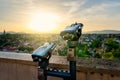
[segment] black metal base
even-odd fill
[[[46,73],[46,77],[49,76],[61,77],[62,78],[65,80],[70,80],[70,76],[71,76],[69,72],[68,71],[60,70],[49,70],[49,69],[45,71]]]
[[[72,80],[76,80],[76,61],[71,61],[69,62],[70,66],[70,71],[71,77],[70,75],[71,79]]]
[[[51,69],[52,68],[46,69],[44,68],[43,70],[44,80],[47,80],[47,76],[53,76],[63,78],[63,80],[76,80],[76,61],[69,61],[69,66],[70,64],[69,69],[71,70],[67,71],[63,70],[59,70]],[[40,79],[39,78],[39,80],[40,80]]]

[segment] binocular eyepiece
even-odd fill
[[[60,34],[60,35],[64,40],[68,40],[75,41],[79,39],[81,35],[82,31],[83,24],[81,23],[76,23],[74,24],[73,24],[65,28],[65,30],[63,30]]]
[[[46,43],[42,46],[41,46],[34,51],[32,55],[32,58],[34,62],[42,62],[48,60],[49,60],[49,59],[51,56],[51,54],[54,48],[55,48],[55,44],[53,43]]]

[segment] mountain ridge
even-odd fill
[[[120,30],[97,30],[99,31],[95,30],[97,31],[89,31],[85,33],[90,33],[103,34],[119,34],[120,32]]]
[[[120,34],[120,30],[97,30],[95,31],[82,32],[85,34]],[[25,34],[25,32],[16,32],[12,31],[8,31],[5,33],[16,34]],[[3,32],[0,32],[0,34],[3,34]],[[33,32],[33,34],[34,34],[34,33]]]

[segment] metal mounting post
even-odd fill
[[[72,41],[68,40],[67,42],[68,48],[69,46],[68,52],[67,59],[69,62],[69,67],[71,78],[69,79],[74,80],[76,80],[76,47],[78,43],[78,41]]]

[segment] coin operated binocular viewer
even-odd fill
[[[69,48],[67,54],[67,59],[69,62],[69,67],[70,75],[70,79],[68,80],[76,80],[76,48],[79,43],[78,44],[79,40],[79,39],[82,33],[82,29],[83,25],[82,23],[76,23],[74,24],[73,24],[65,28],[60,34],[61,38],[62,37],[65,41],[66,39],[67,45]]]
[[[60,34],[60,35],[64,40],[77,41],[80,37],[82,33],[82,29],[83,25],[82,23],[76,23],[74,24],[73,24],[69,26],[66,27]]]
[[[76,53],[75,49],[78,43],[78,41],[82,33],[82,29],[83,25],[82,23],[77,23],[73,24],[67,27],[62,31],[61,31],[60,35],[63,39],[67,41],[67,44],[69,48],[68,51],[67,56],[68,54],[67,58],[69,62],[69,71],[56,70],[52,69],[54,70],[47,69],[47,67],[49,64],[49,60],[51,56],[51,54],[54,48],[55,48],[55,44],[53,43],[46,43],[42,46],[35,50],[32,55],[32,58],[34,62],[39,62],[40,69],[41,68],[42,68],[44,72],[43,71],[45,79],[46,80],[47,80],[47,76],[54,76],[63,78],[65,80],[76,80],[76,60],[75,55],[76,57]]]
[[[41,46],[34,51],[32,55],[32,58],[34,62],[39,62],[39,66],[44,69],[45,68],[48,66],[50,57],[51,57],[51,54],[54,48],[55,48],[55,44],[53,43],[46,43],[42,46]]]

